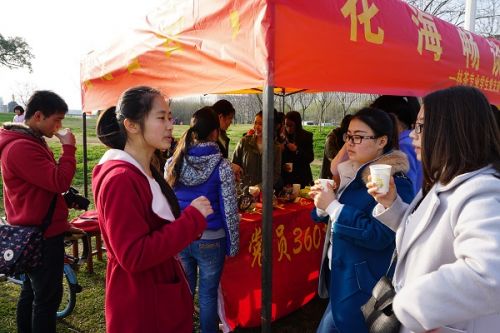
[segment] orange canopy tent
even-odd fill
[[[140,27],[119,39],[107,49],[89,53],[81,62],[82,101],[85,113],[102,109],[116,104],[120,94],[130,86],[147,85],[157,88],[170,97],[212,93],[247,93],[264,92],[264,149],[263,180],[262,275],[263,279],[262,306],[262,330],[269,333],[271,315],[272,191],[271,168],[274,158],[272,153],[273,91],[292,92],[305,89],[309,91],[341,91],[420,96],[437,89],[459,84],[476,86],[486,94],[491,103],[500,104],[500,41],[483,38],[431,16],[397,0],[191,0],[169,0],[148,15]]]
[[[234,0],[200,1],[170,0],[149,14],[140,27],[124,35],[106,50],[90,52],[81,62],[82,99],[84,111],[94,111],[116,104],[118,96],[128,87],[145,84],[158,88],[170,97],[212,93],[245,93],[260,92],[267,82],[288,92],[304,89],[311,91],[342,91],[420,96],[437,89],[458,84],[473,85],[482,90],[488,97],[491,103],[500,104],[500,41],[483,38],[431,16],[397,0]]]

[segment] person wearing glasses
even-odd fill
[[[411,182],[405,174],[409,168],[407,156],[402,152],[397,150],[398,139],[394,116],[374,108],[364,108],[353,115],[344,138],[348,159],[338,164],[339,183],[335,191],[331,188],[324,189],[319,185],[312,186],[310,194],[317,208],[311,213],[314,220],[328,223],[320,272],[318,294],[322,297],[329,297],[329,303],[318,328],[317,332],[352,333],[368,333],[360,307],[366,303],[376,282],[386,273],[394,250],[394,232],[371,215],[376,202],[366,191],[366,183],[368,183],[369,170],[368,166],[374,164],[391,164],[398,193],[404,202],[410,202],[414,196]]]
[[[436,330],[441,333],[462,332],[486,333],[497,332],[500,323],[500,133],[486,97],[474,87],[457,86],[431,93],[425,97],[411,135],[416,154],[423,166],[424,184],[422,190],[410,204],[403,202],[396,192],[392,181],[388,194],[377,194],[377,187],[372,183],[367,183],[368,191],[379,203],[373,211],[374,216],[397,233],[396,242],[398,256],[393,281],[396,293],[392,309],[402,325],[401,333]]]

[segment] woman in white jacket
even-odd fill
[[[372,214],[396,232],[397,263],[393,281],[396,293],[393,305],[394,312],[402,324],[401,332],[424,332],[432,330],[441,333],[453,332],[486,333],[498,332],[500,328],[500,133],[486,98],[479,90],[471,87],[457,86],[432,93],[426,96],[411,135],[417,156],[422,163],[424,171],[424,183],[420,192],[409,206],[398,197],[393,184],[387,195],[377,194],[376,184],[368,183],[369,192],[379,203]]]

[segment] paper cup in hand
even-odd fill
[[[334,188],[335,188],[335,184],[334,180],[330,179],[319,179],[320,184],[323,190],[324,191],[326,192],[330,190],[330,188],[331,187]],[[328,184],[329,184],[331,186],[329,187]]]
[[[375,164],[369,166],[370,170],[371,177],[371,181],[376,184],[378,189],[377,193],[384,194],[389,191],[389,185],[391,174],[391,165],[383,164]]]
[[[286,172],[293,172],[293,163],[291,162],[287,162],[289,163],[285,163],[285,168]]]
[[[253,196],[255,197],[259,195],[260,191],[260,188],[257,186],[249,186],[249,193]]]
[[[68,129],[65,128],[61,128],[63,129],[59,129],[56,133],[58,133],[56,134],[60,136],[64,136],[68,133]]]

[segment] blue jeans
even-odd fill
[[[225,259],[226,238],[211,240],[198,240],[193,242],[178,255],[180,259],[188,280],[193,296],[196,289],[196,285],[198,278],[198,270],[199,272],[199,292],[200,322],[201,333],[218,333],[218,323],[217,302],[218,288]]]
[[[62,284],[64,264],[64,235],[52,237],[44,240],[42,249],[43,257],[42,266],[27,274],[23,283],[17,306],[17,327],[19,333],[56,333],[56,313],[60,304],[63,292]]]
[[[327,307],[324,313],[317,330],[317,333],[339,333],[338,329],[337,329],[334,321],[332,312],[331,307],[331,303],[329,302]]]

